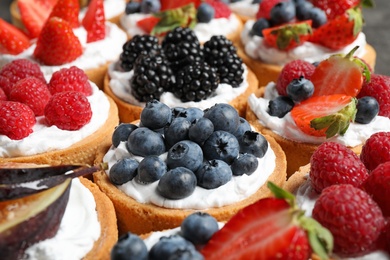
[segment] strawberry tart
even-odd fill
[[[111,142],[106,138],[111,135],[119,120],[117,115],[118,111],[114,101],[108,97],[93,83],[89,81],[85,73],[77,67],[65,68],[55,72],[47,82],[38,64],[32,62],[28,60],[20,59],[5,65],[0,71],[0,78],[3,84],[1,89],[3,94],[0,103],[0,162],[25,162],[54,165],[74,163],[92,164],[97,151],[107,149]]]
[[[317,67],[305,61],[299,60],[292,61],[285,66],[276,85],[272,82],[249,97],[246,119],[260,131],[265,134],[273,136],[286,153],[287,160],[288,176],[297,171],[299,167],[309,163],[310,157],[320,144],[327,141],[332,141],[344,144],[353,149],[356,153],[360,153],[362,144],[375,132],[384,131],[390,127],[390,119],[387,113],[387,101],[386,94],[390,86],[386,76],[370,73],[366,65],[359,59],[352,57],[355,49],[346,55],[333,55],[319,63]]]
[[[179,107],[173,109],[156,100],[148,103],[142,112],[139,124],[120,124],[113,135],[113,145],[107,152],[98,155],[97,162],[108,163],[108,170],[93,173],[94,181],[113,202],[118,220],[119,233],[131,232],[141,234],[178,227],[184,218],[195,211],[207,212],[219,221],[226,221],[240,209],[270,194],[266,186],[266,181],[272,181],[282,186],[286,179],[286,166],[283,151],[273,139],[251,130],[251,126],[244,120],[239,118],[237,111],[228,104],[218,104],[205,111],[192,108],[183,109]]]
[[[264,86],[269,82],[276,80],[282,68],[287,62],[297,59],[301,59],[313,63],[318,62],[332,54],[339,53],[347,53],[355,46],[361,46],[355,55],[364,60],[373,70],[375,65],[376,53],[373,47],[367,43],[365,35],[362,31],[363,21],[361,6],[372,6],[372,1],[326,1],[320,0],[306,1],[265,0],[260,3],[260,8],[255,19],[250,20],[245,23],[241,36],[240,55],[245,63],[254,71],[258,78],[260,86]]]

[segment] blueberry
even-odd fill
[[[143,240],[138,236],[129,232],[120,237],[112,249],[110,254],[111,260],[148,260],[148,250]]]
[[[262,0],[253,0],[252,3],[253,4],[257,4],[261,3]]]
[[[207,160],[211,160],[216,159],[221,160],[229,164],[231,164],[238,155],[240,150],[239,143],[236,137],[232,134],[225,131],[215,131],[205,142],[202,148],[204,155]]]
[[[166,150],[164,139],[161,134],[155,132],[145,127],[139,127],[133,131],[130,135],[128,140],[126,144],[127,146],[127,150],[131,153],[135,155],[143,156],[144,157],[148,155],[159,155],[163,154]]]
[[[203,117],[194,122],[190,127],[189,130],[189,139],[195,142],[200,145],[202,145],[209,137],[214,131],[214,127],[213,123],[207,118]]]
[[[292,1],[286,1],[284,2],[280,2],[275,5],[271,10],[270,14],[272,25],[274,26],[286,23],[292,21],[295,17],[296,14],[295,5]]]
[[[186,117],[186,108],[182,107],[173,107],[175,108],[171,108],[172,119],[176,117],[182,116],[180,117]]]
[[[194,245],[189,241],[185,239],[179,235],[173,235],[169,236],[161,237],[159,241],[150,249],[149,256],[149,260],[163,260],[172,259],[179,260],[192,259],[196,260],[203,259],[200,255],[196,250]]]
[[[202,165],[203,157],[203,153],[201,147],[196,143],[188,140],[184,140],[177,143],[169,149],[167,157],[167,164],[170,169],[178,167],[185,167],[189,169],[194,172]]]
[[[254,131],[247,131],[243,136],[243,137],[239,139],[240,149],[240,153],[247,153],[252,154],[257,157],[261,158],[264,156],[268,149],[268,142],[264,136]]]
[[[142,126],[147,127],[154,130],[162,128],[166,126],[171,120],[172,115],[171,110],[168,106],[161,102],[157,100],[153,100],[146,103],[145,107],[142,111],[140,117],[140,121]]]
[[[139,13],[141,10],[141,6],[140,2],[136,1],[131,1],[127,3],[125,8],[125,12],[128,16],[130,14]]]
[[[285,96],[279,96],[274,99],[269,101],[268,109],[268,113],[272,116],[275,116],[279,118],[283,118],[287,113],[291,111],[294,106],[294,102],[289,97]]]
[[[214,8],[209,4],[207,3],[203,3],[201,4],[200,4],[197,10],[197,14],[196,16],[198,23],[207,23],[211,21],[214,18],[215,12]]]
[[[212,160],[208,162],[206,160],[202,166],[195,174],[197,178],[197,185],[206,189],[214,189],[219,187],[225,184],[231,180],[232,176],[232,171],[229,165],[225,162],[221,160]]]
[[[114,147],[118,147],[121,141],[127,141],[129,136],[131,132],[137,128],[139,127],[135,125],[128,123],[120,123],[115,129],[112,136],[112,143]]]
[[[263,18],[259,18],[253,25],[249,33],[250,33],[251,36],[257,35],[258,36],[263,37],[263,29],[269,28],[270,26],[269,21],[267,19]]]
[[[143,184],[147,184],[152,183],[160,179],[167,171],[167,166],[165,162],[159,157],[154,155],[150,156],[146,156],[139,164],[137,172],[136,181],[139,183]]]
[[[363,124],[367,124],[371,122],[377,115],[379,112],[379,104],[377,100],[373,97],[369,96],[366,96],[359,99],[358,98],[357,107],[357,111],[355,119],[355,122]]]
[[[139,163],[135,159],[129,158],[125,158],[120,160],[119,160],[110,168],[109,173],[110,181],[115,185],[121,185],[129,181],[130,181],[136,176]]]
[[[205,117],[211,120],[214,126],[214,131],[221,130],[226,131],[232,133],[233,133],[237,130],[239,123],[239,118],[240,118],[236,109],[230,105],[225,103],[219,103],[217,104],[216,104],[210,108],[205,110],[205,112],[204,117]]]
[[[238,176],[240,176],[244,174],[249,175],[250,175],[254,172],[255,172],[258,166],[258,161],[257,157],[251,154],[250,154],[244,153],[246,154],[240,154],[238,158],[232,163],[231,168],[233,175]]]
[[[219,230],[218,223],[216,219],[208,213],[202,212],[195,212],[186,217],[183,221],[181,225],[181,235],[186,239],[193,243],[195,246],[199,246],[204,245],[209,241],[211,237],[215,232]]]
[[[158,183],[157,188],[157,192],[162,196],[166,198],[174,200],[178,199],[182,199],[187,197],[191,195],[194,191],[196,187],[197,182],[195,174],[187,168],[183,167],[178,167],[168,171],[168,172],[163,175]]]
[[[236,132],[232,134],[237,137],[238,138],[239,138],[244,135],[245,132],[247,131],[251,131],[251,127],[247,120],[244,118],[240,117],[240,122],[239,126],[236,131]]]
[[[309,80],[301,76],[300,78],[292,80],[287,87],[286,91],[288,96],[295,102],[299,102],[308,98],[312,96],[314,92],[314,87],[313,83]]]
[[[160,11],[161,7],[160,1],[158,0],[142,0],[141,2],[141,6],[140,8],[142,13],[148,14],[151,13],[155,13],[159,11]]]
[[[309,20],[310,18],[310,12],[313,8],[314,7],[312,3],[308,1],[300,1],[296,3],[296,15],[297,19],[302,21],[305,20]]]
[[[191,125],[190,121],[183,117],[178,117],[173,119],[171,123],[167,125],[164,129],[164,135],[167,147],[168,148],[172,147],[175,144],[180,141],[189,139],[189,129]]]
[[[309,13],[310,17],[309,19],[313,20],[312,21],[312,26],[313,28],[317,28],[326,23],[327,23],[327,17],[325,11],[322,10],[322,9],[315,7],[316,8],[312,8]]]
[[[180,116],[184,117],[189,121],[192,123],[198,119],[202,118],[204,115],[203,109],[202,111],[201,109],[194,107],[190,107],[186,109],[185,110],[183,115],[183,113],[178,116]]]

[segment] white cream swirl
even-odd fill
[[[258,3],[254,4],[253,1],[254,0],[242,0],[230,3],[229,4],[229,8],[235,13],[239,15],[241,15],[252,18],[254,19],[259,9],[259,5]]]

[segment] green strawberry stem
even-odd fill
[[[300,43],[300,36],[305,35],[312,34],[312,30],[311,25],[305,22],[302,23],[289,25],[289,24],[280,28],[276,28],[276,29],[271,31],[271,35],[272,34],[277,36],[276,44],[278,48],[278,49],[282,50],[286,49],[289,45],[291,41],[295,41],[296,43]]]
[[[373,0],[362,0],[360,4],[361,4],[362,7],[369,8],[373,8],[375,5]]]

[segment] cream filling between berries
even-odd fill
[[[33,260],[37,259],[47,259],[54,260],[59,259],[78,260],[83,258],[93,247],[95,241],[100,237],[101,229],[96,211],[96,203],[92,194],[86,187],[82,185],[79,179],[73,179],[68,203],[57,234],[52,238],[40,242],[28,248],[25,252],[25,259]]]
[[[67,148],[92,134],[101,127],[103,126],[109,116],[110,104],[106,96],[94,83],[90,82],[93,90],[92,95],[87,97],[92,109],[92,116],[90,122],[84,126],[80,130],[74,131],[62,130],[54,126],[47,127],[44,116],[37,117],[37,121],[31,134],[25,138],[20,140],[12,140],[8,137],[4,135],[0,135],[0,157],[6,158],[33,155],[56,150]]]
[[[213,19],[208,23],[197,23],[193,29],[196,35],[200,42],[205,42],[209,40],[213,35],[222,35],[226,36],[236,31],[239,27],[241,23],[239,19],[236,15],[232,14],[227,18],[223,18]],[[125,30],[130,37],[140,34],[146,34],[146,32],[136,25],[139,20],[152,16],[150,14],[134,13],[136,14],[124,15],[120,18],[120,23],[121,27]]]
[[[124,0],[104,0],[103,2],[104,8],[105,18],[108,19],[121,15],[123,12],[124,9],[125,11],[126,1]],[[82,8],[80,11],[80,18],[84,17],[87,10],[87,8]]]
[[[276,166],[276,156],[270,146],[264,157],[258,160],[258,166],[256,171],[250,175],[235,176],[227,183],[215,189],[207,189],[197,186],[192,194],[184,199],[172,200],[163,197],[156,192],[158,181],[146,185],[140,184],[135,179],[116,187],[140,203],[144,204],[149,203],[160,207],[182,209],[190,209],[199,210],[229,205],[242,200],[252,195],[263,185],[264,185],[269,177],[273,172]],[[143,157],[133,155],[127,151],[125,142],[121,142],[117,148],[111,147],[104,157],[102,162],[107,162],[110,168],[119,160],[123,158],[133,158],[140,162]],[[167,152],[159,156],[165,160]],[[105,173],[109,176],[109,170]]]
[[[326,139],[326,137],[317,137],[305,134],[297,127],[289,112],[282,118],[277,118],[279,117],[269,115],[268,110],[268,104],[270,100],[278,96],[277,91],[275,87],[275,83],[271,82],[266,87],[264,98],[258,98],[253,94],[250,95],[248,99],[248,104],[250,108],[256,115],[260,123],[264,126],[270,129],[277,134],[287,139],[298,142],[302,142],[315,144],[319,144],[327,141],[331,141],[343,144],[350,147],[361,145],[373,134],[379,132],[388,131],[390,128],[390,119],[382,116],[377,116],[368,124],[351,123],[348,129],[344,135],[339,135]]]
[[[229,8],[235,13],[239,15],[247,16],[248,17],[255,18],[257,13],[259,9],[259,4],[253,4],[253,0],[242,0],[233,3],[229,3]]]
[[[213,95],[204,100],[197,102],[192,101],[186,102],[182,102],[181,100],[174,96],[174,94],[170,92],[164,92],[160,98],[160,102],[164,103],[170,107],[178,107],[178,106],[186,108],[191,107],[196,107],[202,109],[202,110],[210,107],[217,103],[228,103],[241,94],[245,92],[249,85],[247,78],[248,71],[246,66],[243,63],[244,70],[243,77],[243,81],[237,88],[233,88],[231,85],[223,83],[224,84],[219,84]],[[130,80],[133,75],[133,70],[129,72],[123,72],[115,70],[115,63],[109,65],[108,71],[110,78],[109,84],[111,89],[116,96],[126,102],[130,104],[142,107],[145,107],[145,103],[137,100],[131,93],[131,87]]]
[[[41,70],[46,77],[51,75],[62,68],[67,68],[72,66],[76,66],[81,69],[86,70],[94,69],[107,64],[118,59],[122,50],[122,46],[127,40],[126,33],[121,30],[118,26],[110,22],[106,22],[106,37],[102,40],[89,43],[86,42],[87,36],[87,32],[82,26],[74,30],[75,35],[79,38],[83,49],[83,54],[71,63],[58,66],[49,66],[40,64]],[[1,67],[10,62],[17,59],[28,59],[37,62],[32,55],[36,46],[35,42],[25,51],[17,55],[13,55],[5,54],[0,56],[0,67]]]
[[[245,24],[241,34],[241,40],[245,48],[245,53],[253,59],[261,61],[270,64],[282,66],[291,61],[299,59],[307,61],[311,63],[324,60],[333,54],[346,54],[357,45],[359,48],[354,55],[361,58],[366,54],[365,46],[367,45],[365,33],[360,32],[356,40],[350,44],[339,50],[335,51],[315,43],[306,41],[301,45],[288,51],[283,51],[267,46],[264,42],[262,37],[258,36],[250,36],[249,33],[255,21],[253,20],[248,20]]]

